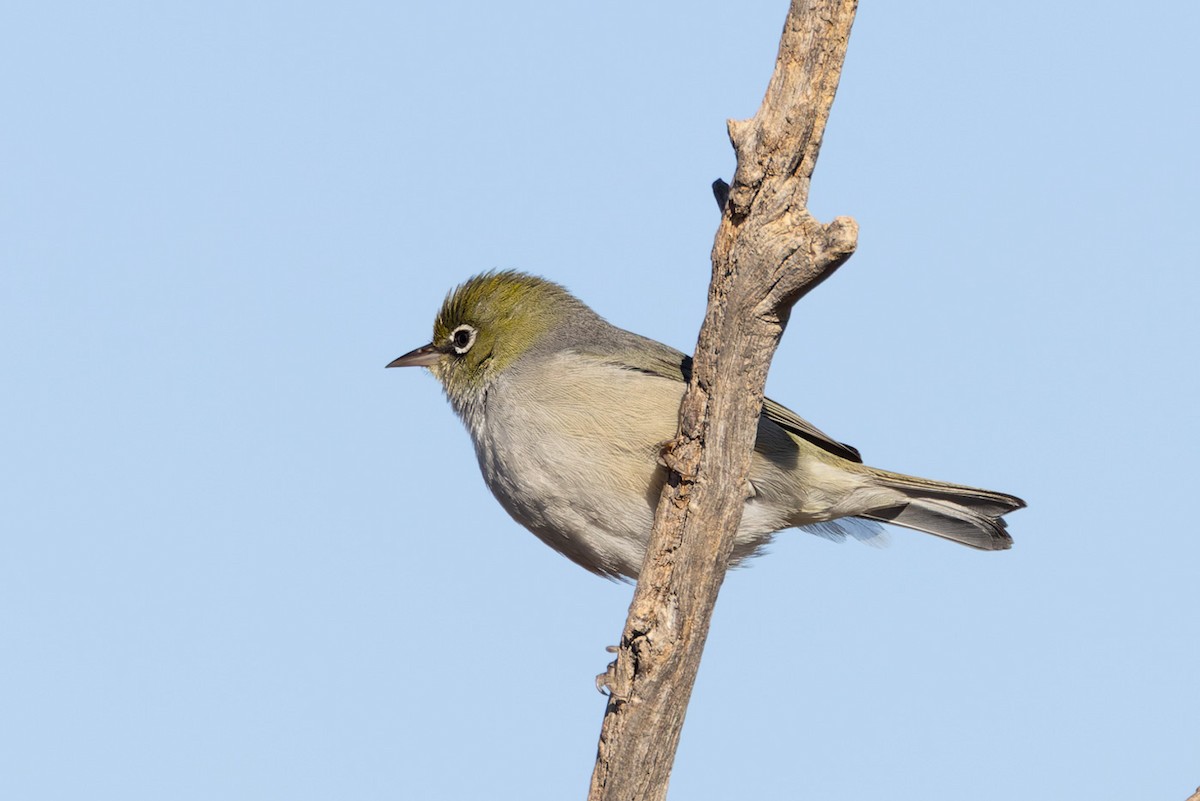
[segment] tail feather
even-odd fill
[[[903,494],[907,498],[898,503],[859,514],[863,518],[889,523],[928,533],[983,550],[1003,550],[1012,547],[1012,539],[1005,530],[1006,525],[1001,515],[1025,507],[1025,502],[1014,496],[967,486],[935,481],[879,470],[872,470],[880,485]]]
[[[1009,512],[1025,507],[1025,502],[1019,498],[1008,494],[962,485],[921,478],[872,468],[871,473],[883,486],[900,491],[911,497],[935,499],[945,501],[955,505],[965,507],[986,517],[998,517]]]
[[[1005,530],[1005,522],[1000,517],[989,517],[949,502],[932,499],[914,499],[905,505],[876,510],[859,516],[872,520],[890,523],[931,534],[982,550],[1003,550],[1012,547],[1012,539]]]

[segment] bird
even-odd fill
[[[637,579],[646,549],[660,492],[669,474],[661,459],[662,447],[676,435],[680,402],[691,373],[691,358],[674,348],[610,324],[561,285],[528,273],[506,270],[476,274],[449,292],[434,320],[432,341],[391,361],[386,367],[424,367],[431,371],[471,437],[484,481],[506,513],[552,548],[593,573],[612,579]],[[883,522],[923,532],[985,551],[1006,550],[1013,544],[1002,516],[1026,505],[1013,495],[892,472],[864,465],[857,449],[835,440],[779,403],[763,399],[743,513],[729,563],[736,566],[758,552],[782,529],[798,528],[833,539],[879,537]]]

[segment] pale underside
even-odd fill
[[[666,471],[659,461],[661,446],[675,435],[683,382],[565,351],[546,358],[519,362],[489,385],[485,396],[459,409],[470,431],[486,483],[509,514],[557,551],[590,570],[603,575],[637,577]],[[806,525],[816,534],[839,539],[848,535],[867,540],[880,536],[881,528],[874,522],[845,517],[885,502],[887,491],[872,484],[865,467],[833,455],[764,418],[760,424],[751,470],[747,504],[735,539],[734,564],[753,554],[777,530]]]

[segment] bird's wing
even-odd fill
[[[858,450],[850,445],[838,442],[787,408],[768,398],[764,398],[763,416],[795,435],[835,455],[852,462],[861,463],[862,459]]]
[[[692,362],[691,357],[659,342],[625,332],[621,332],[637,340],[631,347],[622,348],[619,352],[624,358],[619,359],[621,368],[636,370],[684,382],[690,381]],[[861,463],[862,459],[858,450],[851,446],[837,441],[782,405],[765,397],[763,408],[763,416],[792,434],[834,455],[852,462]],[[608,358],[613,359],[611,353]]]

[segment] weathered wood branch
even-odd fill
[[[650,543],[618,651],[604,681],[610,692],[589,795],[590,801],[659,801],[663,798],[718,592],[722,583],[747,494],[749,468],[768,368],[794,303],[842,264],[856,248],[857,225],[843,216],[824,226],[805,209],[811,177],[837,85],[857,4],[856,0],[792,0],[772,77],[761,106],[753,120],[729,123],[729,134],[737,156],[737,168],[726,198],[720,186],[713,186],[724,213],[714,242],[708,308],[695,351],[692,379],[681,404],[679,434],[663,454],[672,475],[661,495]]]

